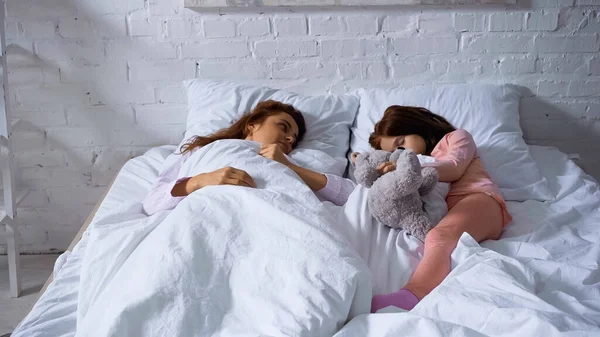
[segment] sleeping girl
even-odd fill
[[[400,147],[410,149],[419,154],[429,155],[435,158],[435,162],[422,164],[437,168],[440,182],[452,183],[447,197],[448,213],[426,236],[422,260],[406,285],[397,292],[373,297],[371,308],[372,313],[387,306],[394,306],[409,311],[425,296],[438,286],[449,273],[451,266],[450,256],[463,232],[467,232],[479,242],[489,239],[498,239],[504,226],[508,225],[512,219],[497,185],[493,182],[480,160],[473,138],[467,131],[455,128],[445,119],[424,108],[403,106],[391,106],[386,109],[383,119],[377,123],[369,141],[373,148],[389,151],[393,151]],[[385,162],[379,168],[384,173],[394,171],[396,167],[394,162]]]

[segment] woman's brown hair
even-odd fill
[[[302,113],[291,105],[272,100],[267,100],[257,104],[255,108],[249,113],[244,114],[240,119],[233,123],[230,127],[222,129],[208,136],[194,136],[180,148],[181,155],[197,148],[202,147],[218,140],[231,139],[244,139],[248,136],[249,126],[252,124],[260,124],[268,117],[282,113],[286,113],[292,117],[298,126],[299,132],[295,142],[292,147],[295,148],[302,139],[306,131],[305,121]]]
[[[389,107],[385,110],[383,118],[375,125],[374,131],[369,138],[369,142],[374,149],[381,149],[380,142],[382,137],[402,136],[416,134],[420,136],[425,140],[426,146],[426,154],[430,155],[437,143],[448,133],[457,130],[445,118],[433,113],[426,108],[394,105]]]

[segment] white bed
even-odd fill
[[[182,178],[232,165],[247,171],[257,180],[258,189],[223,187],[202,189],[185,198],[173,211],[144,216],[140,203],[173,146],[156,149],[126,164],[79,244],[57,262],[55,279],[13,336],[223,336],[243,335],[344,336],[369,336],[524,335],[600,335],[600,274],[597,267],[600,260],[600,193],[598,184],[555,148],[526,147],[518,121],[519,90],[509,85],[421,87],[362,90],[350,95],[304,97],[278,90],[216,81],[193,80],[185,83],[188,90],[187,136],[210,133],[222,128],[265,99],[274,99],[292,104],[304,112],[309,132],[291,158],[314,171],[342,174],[352,125],[351,152],[369,149],[366,137],[387,106],[396,104],[423,106],[440,112],[454,124],[471,130],[483,161],[508,201],[514,221],[499,240],[478,244],[465,233],[453,255],[453,272],[410,313],[369,313],[371,295],[393,291],[405,283],[419,261],[423,246],[414,238],[372,222],[366,201],[367,190],[358,186],[343,207],[321,202],[289,168],[259,156],[256,143],[238,140],[212,143],[193,154],[179,173]]]
[[[564,154],[553,148],[531,146],[530,151],[542,173],[549,182],[556,200],[549,202],[529,201],[507,203],[515,222],[504,231],[501,241],[483,243],[484,250],[464,236],[453,258],[459,264],[441,286],[425,299],[411,313],[359,315],[338,332],[338,336],[381,336],[414,335],[442,336],[457,335],[569,335],[574,336],[600,334],[600,280],[600,188],[594,179],[584,173]],[[57,263],[53,281],[28,315],[11,336],[75,336],[81,263],[87,242],[87,232],[71,253],[65,254]],[[154,148],[143,156],[131,160],[122,169],[92,222],[96,222],[126,201],[142,199],[159,171],[163,161],[175,147]],[[394,288],[411,273],[389,273],[380,271],[376,272],[380,289]],[[400,236],[393,242],[380,242],[381,245],[402,245],[399,255],[418,256],[420,247]],[[504,292],[513,294],[509,300],[502,302]],[[513,295],[520,290],[521,296]]]

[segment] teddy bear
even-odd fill
[[[368,198],[368,206],[374,218],[381,223],[392,228],[401,228],[418,239],[424,241],[426,234],[434,227],[424,210],[420,196],[428,194],[438,182],[438,173],[433,167],[422,168],[417,155],[411,149],[398,149],[392,153],[380,150],[360,154],[356,157],[354,175],[358,183],[371,189]],[[382,163],[387,161],[396,162],[396,170],[382,175],[378,172],[377,167]]]

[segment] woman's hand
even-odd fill
[[[288,160],[280,148],[279,144],[271,144],[267,145],[262,145],[261,148],[260,155],[264,157],[278,162],[287,166],[300,176],[300,177],[314,192],[322,189],[327,185],[327,177],[323,174],[315,172],[292,163]]]
[[[194,177],[189,180],[192,186],[192,190],[196,190],[207,186],[222,185],[231,185],[248,187],[252,188],[256,188],[256,184],[251,176],[246,172],[242,170],[231,167],[225,167],[212,172],[200,174]]]
[[[377,167],[377,171],[382,175],[396,170],[396,163],[387,161],[382,163]]]
[[[261,146],[260,155],[264,157],[278,162],[287,166],[291,165],[290,161],[288,160],[278,144],[266,144],[268,145],[263,145]]]

